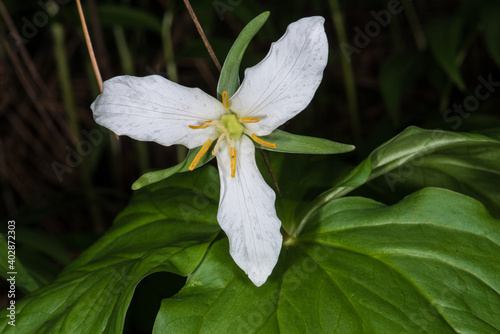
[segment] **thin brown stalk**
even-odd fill
[[[213,61],[219,72],[221,71],[221,66],[203,30],[197,18],[189,1],[190,0],[184,0],[184,2],[191,17],[197,29],[197,30],[201,37]]]
[[[92,38],[94,42],[94,47],[96,56],[99,60],[100,67],[101,73],[105,80],[109,78],[113,77],[113,71],[110,65],[106,43],[103,35],[101,21],[99,15],[98,8],[95,0],[86,0],[87,5],[88,15],[89,22],[92,28]]]
[[[276,179],[269,162],[265,153],[264,150],[260,149],[259,149],[265,162],[269,172],[272,178],[277,191],[279,196],[281,196],[280,190]]]
[[[80,1],[81,0],[77,0],[77,5],[82,26],[89,54],[97,81],[99,86],[100,91],[102,92],[103,88],[103,83],[101,75],[96,59],[93,49],[85,19]]]

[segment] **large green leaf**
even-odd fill
[[[328,190],[338,182],[342,176],[346,174],[350,171],[351,167],[340,160],[338,156],[326,155],[290,154],[284,154],[267,151],[256,152],[256,157],[257,163],[262,174],[269,185],[276,190],[276,201],[275,206],[283,228],[286,231],[294,231],[297,223],[303,212],[308,210],[308,206],[322,193]]]
[[[216,221],[219,185],[216,169],[209,166],[190,173],[180,174],[137,191],[128,207],[118,216],[112,229],[94,245],[63,271],[54,283],[36,291],[17,303],[16,327],[7,326],[6,311],[0,313],[0,332],[25,333],[121,333],[126,313],[137,284],[145,277],[156,272],[169,272],[188,277],[187,283],[177,295],[164,299],[155,324],[154,333],[365,333],[420,333],[463,332],[486,333],[500,332],[500,321],[496,313],[500,306],[500,234],[499,221],[493,219],[483,204],[465,195],[439,188],[426,188],[391,206],[361,197],[338,198],[350,191],[415,161],[424,166],[427,159],[458,157],[473,175],[497,170],[493,166],[498,150],[498,132],[485,135],[422,130],[412,127],[377,149],[351,173],[336,182],[336,187],[309,205],[321,188],[330,186],[336,179],[327,156],[315,157],[298,166],[292,164],[292,155],[269,154],[271,166],[279,169],[278,182],[283,182],[283,199],[277,199],[278,212],[287,232],[278,264],[266,283],[260,288],[255,287],[230,256],[228,241],[221,233]],[[289,211],[297,207],[304,211],[302,223]],[[479,158],[492,161],[490,165],[480,163]],[[299,189],[296,197],[290,195],[294,188]]]
[[[34,291],[41,286],[40,282],[34,277],[30,273],[18,257],[18,253],[14,254],[16,256],[11,268],[10,269],[8,259],[9,253],[8,244],[3,235],[0,238],[0,268],[1,272],[0,276],[6,280],[12,278],[10,272],[14,272],[18,273],[13,275],[17,278],[16,279],[15,284],[16,288],[26,293]],[[15,240],[8,239],[11,241],[15,242]],[[16,252],[15,248],[13,252]]]
[[[485,204],[495,217],[500,217],[500,140],[492,134],[488,136],[480,134],[450,132],[441,130],[426,130],[412,126],[376,149],[359,165],[348,175],[337,183],[335,187],[322,194],[315,202],[316,209],[320,208],[323,204],[334,198],[339,198],[369,182],[375,180],[369,184],[379,189],[378,194],[388,194],[395,193],[400,187],[407,186],[413,190],[429,186],[437,186],[447,188],[473,197]],[[302,217],[297,230],[291,233],[299,233],[301,228],[307,223],[309,216],[314,213],[314,208]]]
[[[350,197],[330,201],[312,216],[302,234],[284,242],[290,245],[282,251],[277,267],[266,283],[260,289],[248,283],[247,277],[230,259],[226,238],[215,242],[201,264],[188,279],[186,286],[175,296],[164,300],[155,323],[154,333],[419,333],[500,333],[500,319],[497,314],[500,307],[500,259],[497,255],[500,251],[500,235],[499,222],[492,218],[480,203],[466,196],[442,189],[428,188],[406,198],[396,205],[386,206],[366,198]]]
[[[8,279],[11,275],[7,272],[17,272],[16,287],[25,293],[32,292],[45,285],[53,281],[55,277],[60,271],[60,264],[67,265],[70,261],[68,252],[56,238],[38,230],[27,228],[25,224],[17,224],[15,230],[15,239],[9,239],[11,248],[13,242],[15,246],[15,261],[13,270],[9,270],[8,265],[8,246],[6,241],[2,236],[0,239],[0,267],[3,269],[0,276]],[[16,219],[19,221],[26,222],[22,219]]]
[[[112,229],[74,262],[67,267],[53,283],[27,296],[16,304],[16,327],[9,326],[5,310],[0,315],[0,333],[122,333],[126,312],[137,284],[147,275],[157,272],[164,271],[186,276],[190,274],[201,261],[210,243],[220,230],[216,221],[216,214],[219,189],[217,171],[213,168],[205,168],[189,174],[180,174],[175,177],[137,191],[129,205],[117,218]]]

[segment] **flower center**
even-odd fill
[[[228,114],[221,117],[221,125],[226,129],[229,134],[229,137],[233,140],[238,140],[241,136],[242,135],[245,128],[244,127],[238,120],[235,114]],[[218,129],[221,134],[225,133],[220,129]]]
[[[225,139],[228,145],[228,152],[231,163],[231,177],[234,178],[236,169],[236,150],[232,142],[239,140],[243,133],[247,134],[251,138],[260,145],[271,148],[275,148],[276,144],[271,143],[264,141],[246,129],[241,123],[256,123],[260,121],[261,117],[253,118],[242,118],[238,120],[237,116],[230,111],[228,99],[226,90],[222,95],[222,102],[223,106],[226,110],[227,114],[223,116],[220,120],[207,121],[198,126],[188,125],[192,129],[204,129],[211,126],[216,126],[219,133],[220,133],[215,146],[212,152],[213,155],[216,155],[220,143]],[[190,172],[194,169],[204,155],[205,155],[212,143],[212,139],[209,139],[201,148],[193,160],[189,168]]]

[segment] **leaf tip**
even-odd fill
[[[137,181],[136,181],[132,184],[131,189],[134,190],[134,191],[139,189],[143,187],[143,186],[139,181],[138,179]]]

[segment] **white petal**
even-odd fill
[[[328,41],[323,27],[324,17],[309,17],[290,24],[284,36],[272,45],[269,53],[260,63],[246,70],[244,80],[239,89],[230,100],[230,108],[241,117],[261,117],[261,122],[245,125],[249,130],[257,135],[267,135],[275,129],[305,109],[312,99],[321,81],[328,57]]]
[[[221,195],[217,219],[221,227],[229,238],[230,253],[236,263],[249,277],[256,286],[261,286],[267,279],[277,262],[282,244],[282,236],[280,232],[281,223],[276,214],[275,207],[275,193],[264,180],[257,167],[255,160],[255,149],[251,140],[244,135],[235,143],[237,158],[235,179],[231,177],[231,165],[228,153],[228,147],[227,143],[221,143],[217,153],[217,159],[221,183]]]
[[[188,125],[199,125],[206,121],[220,119],[225,112],[221,103],[198,88],[190,88],[179,85],[160,76],[154,75],[145,77],[119,76],[105,81],[103,91],[94,102],[91,107],[94,113],[94,117],[97,123],[108,128],[118,135],[126,135],[137,140],[146,141],[153,141],[166,146],[174,144],[181,144],[192,148],[202,145],[209,139],[217,135],[217,130],[214,126],[203,129],[191,129]]]

